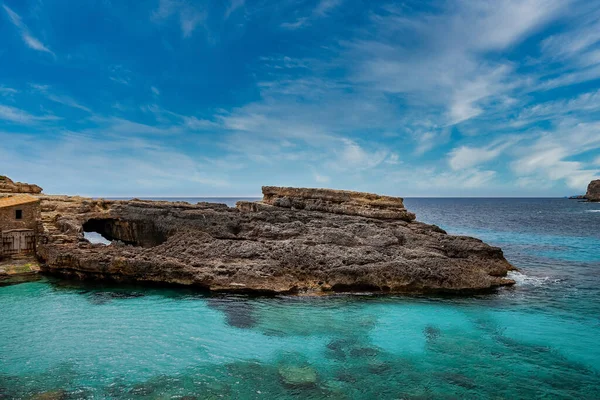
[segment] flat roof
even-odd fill
[[[39,198],[25,194],[20,195],[16,195],[7,197],[0,197],[0,208],[16,206],[30,203],[39,202],[40,200]]]

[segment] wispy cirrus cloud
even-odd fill
[[[52,115],[35,115],[28,112],[24,110],[14,107],[4,105],[0,105],[0,120],[8,121],[8,122],[25,125],[29,125],[44,121],[55,121],[60,119],[59,117]]]
[[[109,75],[109,79],[114,82],[125,85],[130,86],[132,82],[132,76],[133,74],[131,70],[120,64],[115,64],[108,67]]]
[[[573,159],[574,156],[600,149],[600,122],[583,123],[571,120],[566,120],[559,125],[556,130],[543,132],[538,135],[529,145],[521,147],[515,159],[510,165],[517,176],[537,176],[542,180],[554,182],[564,180],[570,188],[582,189],[593,179],[598,176],[600,172],[598,168]]]
[[[449,154],[448,162],[451,168],[456,171],[461,170],[468,169],[482,165],[497,158],[509,148],[519,141],[519,137],[511,137],[507,139],[500,139],[489,145],[483,147],[465,146],[455,147]]]
[[[58,94],[54,93],[53,89],[48,85],[33,84],[33,83],[29,86],[47,98],[51,101],[70,107],[82,110],[91,113],[90,109],[81,104],[71,97],[63,94]]]
[[[453,125],[473,118],[483,113],[485,108],[496,99],[511,92],[516,86],[513,63],[508,60],[487,58],[486,54],[505,50],[523,40],[526,36],[557,16],[559,11],[568,5],[568,1],[546,0],[534,0],[518,1],[507,0],[503,1],[460,1],[438,14],[414,12],[409,18],[403,8],[387,7],[386,12],[372,15],[373,33],[364,38],[354,40],[346,43],[350,58],[354,58],[354,82],[373,85],[380,90],[405,97],[416,106],[432,106],[444,111],[445,119],[442,123]]]
[[[75,183],[79,188],[78,194],[113,196],[141,196],[154,194],[157,189],[168,190],[170,195],[175,196],[186,194],[190,187],[228,187],[226,176],[207,163],[197,161],[190,155],[159,142],[128,136],[120,136],[100,128],[93,132],[59,131],[41,140],[34,135],[14,135],[0,131],[0,142],[7,145],[0,146],[0,165],[5,173],[15,176],[35,176],[36,182],[49,189],[62,193],[73,193]],[[109,187],[99,188],[92,182],[105,179],[114,182]],[[20,157],[28,157],[29,163],[19,163]],[[55,182],[53,178],[57,173],[61,178],[60,182]],[[50,182],[54,182],[50,187],[45,184]],[[18,165],[18,171],[12,167]]]
[[[55,53],[53,52],[30,32],[29,28],[23,23],[22,19],[19,15],[6,5],[2,5],[2,6],[9,18],[13,25],[18,29],[22,39],[27,46],[32,49],[37,51],[44,52],[56,57]]]
[[[498,176],[497,172],[493,170],[474,168],[467,169],[459,171],[440,171],[431,167],[422,167],[408,166],[402,170],[392,171],[388,171],[385,175],[385,179],[387,184],[401,185],[403,187],[409,186],[413,195],[421,196],[425,193],[429,195],[438,196],[456,195],[458,192],[462,195],[475,194],[495,183]]]
[[[156,22],[161,22],[175,16],[179,21],[181,31],[184,38],[190,37],[197,27],[205,22],[207,16],[205,11],[201,10],[189,2],[184,0],[160,0],[157,8],[152,12],[151,19]]]
[[[12,96],[18,93],[18,90],[8,87],[1,85],[0,86],[0,95],[5,96]]]
[[[547,79],[539,83],[539,89],[548,90],[593,80],[600,78],[600,23],[600,11],[594,3],[579,1],[565,12],[571,23],[568,29],[545,38],[540,44],[541,56],[540,63],[553,63],[558,65],[560,69],[547,71]]]
[[[226,9],[224,16],[224,19],[228,19],[231,15],[232,14],[239,9],[243,8],[245,4],[245,0],[230,0],[229,5]]]
[[[309,14],[297,18],[293,21],[283,22],[280,26],[285,29],[291,30],[295,30],[304,27],[309,26],[311,22],[319,18],[325,17],[336,8],[342,4],[344,0],[319,0],[319,1]]]

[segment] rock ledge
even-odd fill
[[[386,196],[368,193],[327,189],[313,189],[265,186],[262,190],[264,198],[260,203],[279,207],[300,210],[329,212],[327,213],[361,216],[365,217],[383,219],[397,219],[409,222],[415,220],[415,215],[405,209],[402,198]]]
[[[37,185],[11,181],[11,179],[4,175],[0,175],[0,194],[7,193],[16,193],[39,194],[42,192],[42,188]]]

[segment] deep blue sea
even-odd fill
[[[495,293],[468,297],[343,295],[320,297],[249,297],[237,295],[210,295],[187,289],[128,286],[99,286],[50,278],[0,287],[0,398],[77,399],[417,399],[600,399],[600,205],[562,199],[406,199],[406,205],[422,221],[439,225],[452,234],[472,235],[503,248],[508,259],[522,271],[513,275],[518,285]],[[234,205],[236,199],[210,199]]]

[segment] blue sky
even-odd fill
[[[7,0],[0,0],[0,172],[15,179],[39,183],[46,192],[111,196],[259,196],[261,185],[331,187],[406,196],[559,196],[582,193],[590,180],[600,177],[600,3],[596,1],[556,0],[359,1],[355,0],[202,0],[79,0]]]

